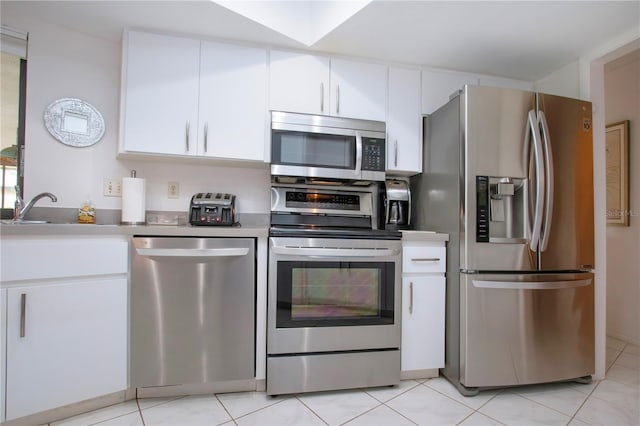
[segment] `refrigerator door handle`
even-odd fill
[[[542,147],[541,139],[539,131],[538,121],[534,110],[529,110],[525,143],[525,150],[530,151],[529,144],[531,134],[533,141],[533,149],[535,162],[536,184],[535,208],[533,214],[533,225],[531,229],[531,237],[529,245],[531,251],[537,251],[540,238],[542,223],[544,188],[544,169]]]
[[[547,249],[550,234],[553,212],[554,190],[554,178],[553,157],[550,139],[550,134],[547,121],[543,111],[539,110],[538,113],[538,119],[539,127],[542,131],[542,139],[544,143],[544,165],[546,173],[545,176],[546,183],[545,188],[545,207],[544,220],[541,229],[541,236],[540,251],[543,252]]]
[[[474,287],[479,288],[497,289],[532,290],[562,289],[582,287],[590,285],[592,281],[591,279],[580,279],[578,280],[566,280],[558,281],[536,282],[504,281],[473,280]]]

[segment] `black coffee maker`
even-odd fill
[[[400,230],[409,229],[411,222],[411,196],[408,181],[401,179],[388,179],[385,181],[384,202],[385,221],[384,228],[390,230]]]

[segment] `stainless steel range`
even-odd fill
[[[378,183],[365,187],[328,187],[324,185],[273,185],[272,190],[271,231],[269,250],[267,368],[267,391],[269,395],[398,384],[400,379],[400,361],[401,245],[399,232],[378,230]]]

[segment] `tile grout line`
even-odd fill
[[[142,413],[142,409],[141,409],[139,401],[137,397],[137,388],[136,390],[136,404],[138,408],[138,413],[142,422],[142,425],[145,426],[147,426],[146,425],[143,414]]]
[[[412,423],[416,425],[418,424],[412,420],[392,407],[390,406],[385,402],[385,403],[381,404],[383,405],[390,409],[402,417],[406,419]],[[387,401],[388,402],[396,398],[394,397]]]
[[[570,421],[570,422],[576,419],[585,423],[589,423],[586,421],[576,417],[579,412],[590,398],[591,398],[593,394],[598,387],[602,381],[603,380],[599,380],[598,382],[587,396],[580,406],[576,411],[572,417]],[[596,398],[595,396],[592,397]]]
[[[236,417],[231,416],[234,421],[238,420],[250,415],[258,412],[265,409],[272,407],[292,398],[294,398],[290,396],[287,396],[280,400],[268,405],[249,412]],[[216,393],[216,399],[217,397],[218,393],[217,395]],[[226,411],[226,406],[225,409]]]
[[[234,425],[237,425],[237,423],[232,415],[227,408],[220,399],[218,395],[218,394],[213,393],[215,394],[213,394],[216,400],[221,405],[224,410],[229,416]],[[227,421],[223,423],[222,424],[229,422]]]
[[[329,425],[329,423],[327,422],[317,413],[306,404],[296,395],[295,398],[298,401],[302,404],[308,409],[317,417],[326,425]]]

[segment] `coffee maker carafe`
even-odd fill
[[[411,199],[409,185],[408,181],[397,179],[389,179],[385,181],[384,205],[385,217],[384,229],[395,230],[409,229],[411,222],[410,218],[411,212]]]

